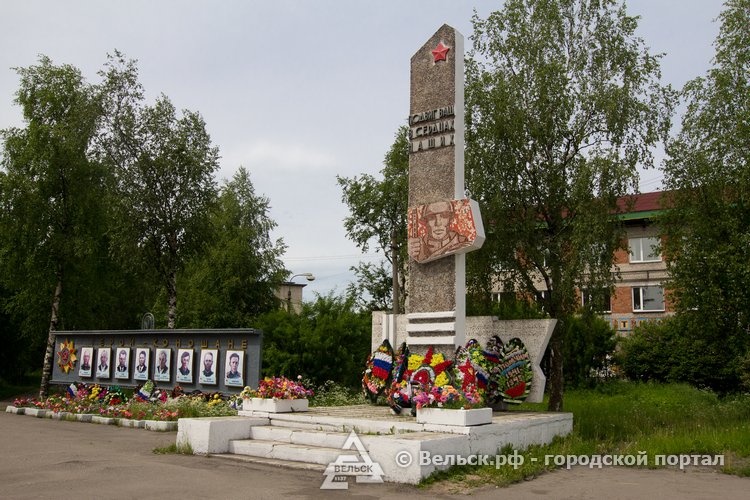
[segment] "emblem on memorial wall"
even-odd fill
[[[57,353],[58,359],[58,366],[67,374],[69,370],[73,369],[77,360],[76,351],[74,346],[74,342],[66,339],[65,341],[60,343],[60,348]]]
[[[480,248],[485,239],[484,232],[478,205],[475,201],[467,199],[460,200],[444,200],[409,208],[408,216],[408,245],[409,255],[419,263],[427,263],[446,256],[464,253]]]

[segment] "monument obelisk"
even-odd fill
[[[409,266],[407,324],[407,344],[412,345],[462,345],[465,341],[465,252],[478,248],[485,239],[477,203],[464,198],[464,55],[463,36],[451,26],[444,25],[411,57],[411,80],[409,126],[410,151],[409,160]]]

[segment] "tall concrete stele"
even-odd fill
[[[408,297],[406,315],[392,315],[379,311],[373,312],[372,333],[372,350],[386,339],[395,347],[406,341],[412,353],[424,353],[429,345],[450,358],[456,346],[465,345],[467,338],[474,338],[484,346],[494,335],[505,342],[518,337],[528,349],[534,375],[528,402],[542,402],[546,380],[539,365],[554,327],[555,320],[502,321],[490,316],[477,316],[466,318],[465,289],[465,253],[480,247],[484,241],[484,230],[477,202],[464,198],[464,125],[463,36],[452,28],[444,24],[411,58],[411,92],[409,119],[410,134],[408,236],[409,264]]]
[[[484,240],[484,233],[477,203],[464,198],[464,37],[452,27],[444,25],[411,57],[411,87],[409,123],[410,130],[408,239],[409,243],[409,274],[407,316],[407,343],[411,346],[424,345],[463,345],[465,341],[465,253],[480,247]]]

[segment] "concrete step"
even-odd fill
[[[271,421],[271,427],[282,427],[296,429],[304,429],[313,431],[332,432],[342,432],[342,426],[334,424],[319,422],[310,422],[289,420],[273,419]]]
[[[256,426],[251,429],[250,439],[259,440],[280,442],[299,445],[341,449],[346,441],[348,434],[337,432],[322,431],[302,428],[271,425],[272,426]]]
[[[213,454],[210,456],[224,459],[244,462],[265,465],[275,467],[283,467],[292,469],[318,471],[324,471],[328,465],[295,461],[283,460],[245,455],[227,453],[225,454]]]
[[[229,441],[229,453],[254,457],[326,465],[334,461],[341,455],[358,455],[358,450],[343,450],[339,448],[335,448],[316,446],[308,446],[275,441],[255,439]]]

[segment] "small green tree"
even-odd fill
[[[382,181],[368,174],[357,177],[350,178],[336,177],[342,189],[342,199],[349,208],[351,214],[343,220],[348,236],[363,252],[367,252],[374,239],[376,249],[381,252],[391,267],[391,281],[390,286],[383,279],[384,267],[362,264],[353,268],[358,277],[358,284],[349,289],[351,293],[367,292],[373,299],[366,305],[380,307],[391,305],[395,314],[403,308],[405,280],[406,246],[406,222],[408,203],[408,128],[404,126],[397,131],[395,141],[385,156],[384,167],[381,171]],[[395,303],[387,297],[392,294],[396,298]]]
[[[591,2],[580,0],[508,0],[501,11],[492,13],[487,19],[474,18],[473,49],[468,55],[466,67],[466,159],[468,187],[479,202],[487,228],[487,239],[482,250],[468,255],[466,272],[473,292],[491,290],[493,276],[504,276],[506,290],[518,290],[533,297],[540,288],[546,290],[544,310],[558,322],[550,342],[550,410],[561,411],[563,390],[563,344],[566,321],[578,307],[576,288],[599,290],[612,286],[611,268],[614,250],[621,245],[622,232],[611,216],[617,209],[616,199],[637,188],[637,167],[652,165],[651,147],[667,134],[674,97],[670,89],[660,86],[658,57],[650,54],[642,40],[635,35],[637,20],[613,0]]]
[[[569,386],[576,387],[591,385],[599,379],[595,374],[609,368],[616,345],[615,333],[608,322],[591,312],[585,312],[581,314],[572,316],[567,322],[564,343],[565,383]]]
[[[182,327],[205,328],[247,327],[251,325],[253,317],[279,307],[274,292],[288,274],[281,260],[285,247],[281,240],[272,241],[269,233],[277,225],[269,216],[269,199],[256,194],[247,170],[241,167],[231,180],[224,185],[211,215],[211,235],[205,249],[187,263],[182,280],[184,292],[178,322]]]

